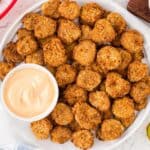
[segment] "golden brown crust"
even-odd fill
[[[53,37],[48,43],[44,45],[43,49],[44,53],[44,59],[45,63],[49,65],[49,66],[56,67],[57,67],[65,63],[67,59],[66,52],[66,50],[65,50],[63,45],[59,38],[57,38]]]
[[[65,65],[62,65],[57,68],[55,76],[59,86],[60,86],[60,87],[71,83],[75,81],[77,72],[76,71],[72,66],[68,64],[63,64]]]
[[[69,128],[74,132],[75,131],[81,130],[81,128],[79,124],[78,124],[76,120],[74,120],[69,124]]]
[[[120,122],[120,121],[113,119],[108,119],[103,121],[100,129],[98,129],[97,134],[98,138],[104,140],[104,141],[113,140],[118,138],[122,135],[124,131],[124,127],[123,126]]]
[[[80,7],[77,3],[76,1],[66,0],[64,1],[60,4],[60,5],[58,9],[58,11],[61,17],[63,17],[70,20],[73,20],[79,17],[80,13]]]
[[[4,59],[8,62],[18,63],[23,61],[24,57],[17,53],[17,48],[16,43],[10,42],[10,44],[9,42],[3,50],[3,53]]]
[[[62,19],[59,24],[58,31],[57,30],[58,36],[58,38],[59,36],[61,40],[66,44],[70,44],[78,39],[79,39],[80,35],[81,37],[81,32],[79,27],[73,22],[69,20]]]
[[[135,103],[135,110],[140,111],[143,109],[147,106],[147,101],[148,103],[147,99],[143,99],[145,100],[140,101],[140,103]]]
[[[75,115],[75,119],[80,126],[81,128],[88,129],[95,129],[101,122],[101,116],[99,112],[95,109],[86,103],[85,103],[81,102],[83,103],[78,103],[74,106],[73,111]]]
[[[97,56],[97,62],[101,67],[103,70],[113,70],[118,68],[122,61],[121,55],[119,51],[119,50],[114,47],[110,46],[106,46],[102,48],[98,51]]]
[[[131,63],[128,68],[128,79],[132,82],[137,82],[141,80],[148,75],[148,66],[147,65],[143,63],[138,61],[135,61]]]
[[[104,11],[101,6],[100,6],[96,3],[90,2],[92,3],[88,3],[82,6],[81,10],[81,14],[80,17],[82,22],[86,24],[93,25],[94,25],[95,22],[99,19],[103,17],[104,13]]]
[[[113,72],[111,72],[107,74],[105,85],[106,89],[106,92],[113,98],[123,97],[124,96],[128,94],[130,90],[130,83],[126,80],[122,78],[120,74]]]
[[[143,50],[143,37],[138,31],[134,30],[129,30],[125,32],[124,32],[121,37],[121,45],[131,53],[137,53]]]
[[[99,19],[95,24],[94,28],[93,29],[90,34],[92,40],[97,43],[101,44],[105,44],[109,42],[111,42],[115,39],[116,35],[115,31],[110,23],[111,22],[109,22],[105,19]]]
[[[100,111],[104,112],[109,110],[110,106],[110,100],[107,94],[105,93],[107,92],[101,91],[94,91],[96,92],[91,92],[89,95],[89,100],[90,104],[96,108]]]
[[[64,97],[67,102],[69,105],[73,105],[78,102],[83,102],[87,100],[87,93],[84,89],[79,87],[75,84],[73,85],[69,85],[64,92]]]
[[[72,133],[70,129],[66,127],[62,126],[57,126],[51,131],[50,136],[52,141],[56,143],[62,144],[68,141],[71,137]]]
[[[47,139],[49,136],[51,129],[52,131],[53,126],[51,122],[46,118],[38,121],[36,121],[31,123],[31,127],[32,131],[38,140],[39,139]]]
[[[89,149],[94,143],[94,137],[92,133],[88,130],[80,130],[75,132],[74,132],[72,136],[72,140],[71,140],[74,144],[75,146],[81,149]]]
[[[112,106],[112,111],[114,115],[118,118],[124,119],[127,118],[131,117],[134,113],[134,105],[133,100],[127,97],[122,97],[124,98],[117,99],[115,100]]]
[[[75,46],[73,52],[73,56],[74,60],[78,62],[79,64],[87,66],[85,65],[91,65],[89,64],[93,63],[94,60],[96,55],[96,47],[95,43],[89,40],[83,40],[85,41],[81,41],[78,45]]]
[[[52,119],[59,125],[67,125],[72,122],[73,118],[73,115],[70,107],[67,105],[63,103],[59,103],[61,102],[57,103],[57,104],[51,115]]]
[[[109,14],[108,13],[107,19],[112,25],[117,33],[120,34],[124,31],[126,30],[126,25],[127,27],[126,22],[122,16],[118,13],[114,12],[113,12]]]
[[[77,81],[76,82],[79,87],[83,88],[88,91],[91,91],[99,85],[101,81],[101,75],[98,73],[91,70],[81,70],[78,75],[77,77]]]
[[[24,28],[20,28],[17,32],[17,36],[19,40],[20,39],[27,36],[33,36],[33,32]]]

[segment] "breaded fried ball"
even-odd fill
[[[112,25],[117,33],[120,34],[124,31],[125,31],[127,24],[126,26],[126,21],[124,19],[120,14],[115,12],[110,12],[112,13],[108,14],[107,19]]]
[[[41,9],[43,15],[48,16],[53,18],[53,16],[58,10],[58,8],[60,4],[60,0],[49,0],[49,1],[42,4]]]
[[[25,62],[27,63],[31,63],[36,64],[43,65],[44,63],[43,51],[41,50],[39,50],[27,56],[26,57]]]
[[[77,45],[74,47],[73,53],[73,57],[79,64],[87,66],[85,65],[91,65],[89,64],[93,63],[94,60],[96,55],[96,44],[93,42],[89,40],[84,40],[82,41]]]
[[[36,23],[35,27],[34,28],[34,33],[37,38],[45,38],[49,36],[51,36],[55,33],[56,29],[56,21],[50,18],[43,16],[41,16],[40,19],[40,21]]]
[[[147,105],[147,99],[142,100],[140,103],[135,103],[135,110],[140,111],[146,107]]]
[[[71,140],[75,146],[81,149],[87,149],[91,148],[94,143],[94,137],[92,133],[88,130],[82,130],[84,129],[77,131],[73,133],[72,138],[72,140]]]
[[[73,115],[70,107],[67,105],[61,102],[57,103],[57,104],[51,115],[53,120],[59,125],[67,125],[72,122],[73,118]]]
[[[81,36],[80,40],[86,40],[90,39],[90,33],[92,30],[90,26],[86,25],[81,25]]]
[[[25,58],[17,53],[17,48],[16,43],[10,42],[10,44],[9,42],[3,50],[3,53],[4,59],[8,62],[18,63],[24,60],[22,59]]]
[[[26,56],[36,51],[38,47],[38,45],[35,39],[31,36],[26,36],[26,37],[19,39],[17,43],[17,52],[22,56]]]
[[[89,25],[94,25],[95,22],[99,19],[103,17],[104,13],[104,11],[101,6],[100,6],[96,3],[90,2],[92,3],[87,3],[83,5],[81,9],[81,13],[80,17],[82,22]]]
[[[113,72],[111,72],[107,74],[105,86],[106,86],[106,92],[113,98],[123,97],[124,96],[129,93],[130,89],[130,83],[126,80],[122,78],[120,74]]]
[[[110,100],[107,94],[105,93],[107,92],[101,91],[94,91],[96,92],[91,92],[89,95],[89,100],[90,104],[96,108],[100,111],[104,112],[108,110],[109,110],[110,106]]]
[[[122,124],[120,123],[121,122],[115,119],[106,119],[108,120],[104,120],[102,123],[101,128],[97,131],[97,135],[99,139],[101,139],[105,141],[112,140],[119,138],[123,133],[124,132],[124,128]]]
[[[64,2],[63,0],[59,7],[58,11],[61,17],[63,17],[70,20],[73,20],[79,17],[80,13],[80,7],[77,3],[76,1],[66,0]]]
[[[69,126],[72,131],[76,131],[81,130],[81,128],[79,124],[78,124],[76,120],[73,120],[69,125]]]
[[[30,13],[28,13],[23,17],[22,22],[24,26],[25,29],[30,30],[34,30],[35,25],[40,21],[39,18],[40,18],[40,14],[32,12]]]
[[[119,51],[119,50],[114,47],[110,46],[106,46],[102,48],[98,51],[97,56],[97,62],[101,67],[103,70],[110,70],[117,69],[121,63],[122,61],[121,55]]]
[[[38,140],[39,139],[47,139],[49,136],[51,129],[52,131],[53,126],[51,122],[46,118],[38,121],[36,121],[31,123],[31,127],[32,131]]]
[[[111,42],[115,39],[116,35],[115,31],[110,23],[111,22],[109,22],[105,19],[99,19],[95,24],[93,29],[90,34],[92,40],[97,43],[101,44],[105,44],[109,42]]]
[[[150,88],[150,75],[149,75],[145,77],[141,80],[141,81],[145,82]]]
[[[129,30],[125,32],[124,32],[121,37],[121,45],[131,53],[137,53],[143,50],[143,44],[144,40],[143,37],[138,31],[134,30]]]
[[[62,144],[66,142],[70,139],[71,139],[72,132],[71,131],[69,128],[62,126],[57,126],[51,131],[50,136],[52,141],[56,143]]]
[[[69,20],[62,19],[60,22],[58,29],[58,38],[59,36],[61,40],[66,44],[70,44],[78,39],[81,35],[81,31],[79,27],[73,22]]]
[[[63,86],[71,83],[75,81],[77,72],[76,71],[72,66],[68,64],[63,64],[65,65],[62,65],[57,68],[55,76],[59,86]]]
[[[91,70],[81,70],[78,75],[77,77],[77,81],[76,82],[79,87],[83,88],[88,91],[91,91],[99,85],[101,81],[101,75],[98,73]]]
[[[88,104],[84,102],[80,103],[75,104],[74,109],[73,107],[73,111],[75,115],[75,119],[80,126],[81,128],[88,129],[95,129],[101,122],[101,114],[96,109],[92,107]]]
[[[73,105],[78,102],[83,102],[87,100],[87,93],[83,88],[79,87],[75,84],[71,85],[69,85],[64,92],[64,97],[65,99],[69,105]]]
[[[136,82],[141,80],[148,75],[148,66],[145,64],[139,61],[135,61],[131,63],[128,68],[128,79],[132,82]]]
[[[12,69],[13,69],[14,65],[13,63],[2,62],[1,60],[0,65],[0,80],[3,80],[7,73]]]
[[[121,55],[122,61],[120,65],[117,70],[120,72],[127,68],[131,61],[132,61],[132,57],[130,53],[122,49],[120,49],[120,53]]]
[[[134,121],[136,117],[135,113],[128,118],[123,118],[122,117],[121,122],[125,128],[128,128]]]
[[[27,36],[33,36],[33,32],[24,28],[20,28],[17,32],[17,36],[19,40],[20,39]]]
[[[44,45],[43,49],[44,53],[44,59],[45,63],[52,67],[57,67],[65,63],[67,59],[66,53],[63,45],[60,39],[59,38],[55,38],[55,37],[51,39],[49,43],[48,41],[48,43]]]
[[[115,100],[112,106],[112,111],[114,115],[118,118],[123,119],[131,117],[134,113],[134,105],[133,100],[127,97],[122,97],[124,98],[117,99]]]
[[[147,98],[147,97],[150,93],[150,88],[147,83],[141,81],[133,84],[130,92],[130,96],[133,98],[136,103],[141,103],[142,100],[143,102],[143,99]]]

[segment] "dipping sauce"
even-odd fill
[[[47,73],[43,71],[37,69],[31,68],[26,68],[15,71],[11,76],[10,76],[5,84],[3,93],[4,100],[7,106],[10,110],[18,116],[22,117],[29,118],[39,115],[47,110],[52,102],[55,96],[55,89],[53,83]]]

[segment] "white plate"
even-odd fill
[[[40,149],[49,150],[49,149],[56,150],[74,150],[76,149],[71,142],[66,143],[61,145],[52,143],[49,139],[47,140],[40,141],[35,139],[35,138],[32,133],[28,123],[21,122],[17,120],[15,120],[11,118],[4,112],[3,113],[9,125],[11,125],[11,131],[14,136],[15,140],[22,141],[26,143],[30,143],[34,145],[37,145]],[[132,15],[123,8],[109,0],[77,0],[80,4],[92,1],[99,3],[101,5],[105,8],[109,10],[118,12],[123,15],[130,27],[136,29],[141,32],[144,36],[145,40],[145,44],[144,45],[146,50],[145,51],[146,62],[149,64],[150,56],[150,38],[148,32],[148,28],[147,28]],[[150,99],[147,106],[147,107],[139,113],[135,121],[125,132],[120,138],[114,141],[108,142],[103,142],[95,139],[95,143],[91,150],[99,150],[97,149],[107,150],[116,147],[132,135],[139,127],[147,116],[149,112],[150,106]],[[21,15],[20,16],[14,23],[5,35],[0,46],[0,50],[1,52],[4,46],[4,45],[15,37],[15,34],[17,30],[21,25],[20,21],[21,19],[27,12],[39,10],[39,6],[44,2],[48,0],[43,0],[39,2],[38,2]]]

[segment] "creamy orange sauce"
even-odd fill
[[[37,69],[32,69],[28,68],[26,69],[22,69],[15,72],[12,75],[7,81],[4,87],[4,100],[8,108],[14,113],[19,116],[27,118],[33,117],[38,115],[46,111],[50,105],[55,95],[55,90],[52,82],[48,75],[43,71],[41,71]]]

